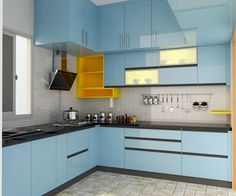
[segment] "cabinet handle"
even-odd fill
[[[123,42],[124,44],[123,35],[120,35],[120,47],[122,50],[124,46],[122,45],[124,45]]]
[[[129,48],[129,34],[126,34],[126,48]]]
[[[157,32],[155,32],[157,31],[153,32],[153,39],[152,37],[153,42],[153,46],[157,46]]]
[[[157,38],[158,35],[156,31],[155,33],[155,46],[159,45],[158,44],[158,36]]]
[[[81,41],[83,46],[84,44],[84,31],[82,29],[81,33],[82,31],[82,40]]]
[[[87,47],[88,45],[88,32],[86,30],[85,35],[85,43]]]

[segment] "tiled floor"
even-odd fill
[[[232,196],[236,196],[236,192],[230,189],[219,187],[202,185],[198,184],[187,183],[149,178],[125,175],[103,172],[95,172],[81,181],[75,184],[57,195],[58,196],[128,196],[157,196],[155,195],[164,196],[171,196],[169,195],[178,196],[222,196],[227,195]]]

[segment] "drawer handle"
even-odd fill
[[[78,155],[88,151],[88,149],[84,149],[84,150],[77,152],[67,156],[67,159],[71,158]]]
[[[182,155],[199,156],[206,157],[220,158],[224,158],[226,159],[229,157],[227,155],[223,155],[211,154],[197,153],[186,152],[182,152]]]
[[[133,148],[125,147],[125,150],[137,151],[150,152],[162,153],[173,154],[177,154],[181,155],[181,152],[176,151],[172,151],[160,150],[147,149],[139,148]]]
[[[136,140],[142,140],[151,141],[155,141],[170,142],[174,142],[181,143],[181,140],[171,139],[166,139],[152,138],[137,137],[132,137],[126,136],[125,139]]]

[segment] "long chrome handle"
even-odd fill
[[[81,30],[82,35],[81,38],[82,39],[81,42],[83,46],[84,44],[84,30]]]
[[[88,46],[88,32],[86,30],[85,35],[85,45]]]

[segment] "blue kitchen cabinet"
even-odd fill
[[[94,128],[89,129],[89,169],[90,169],[98,165],[99,156],[98,151],[99,153],[98,149],[99,145],[98,140],[98,133],[99,135],[98,129],[100,128],[96,127]]]
[[[214,84],[215,83],[226,83],[226,70],[227,58],[226,60],[227,54],[227,50],[226,45],[214,45],[216,46],[211,46],[199,47],[198,50],[198,81],[201,85],[201,83],[205,84],[210,83]],[[229,54],[228,57],[229,59]]]
[[[125,56],[125,68],[138,68],[149,67],[158,66],[159,64],[159,52],[157,51],[145,51],[143,52],[138,52],[126,53]]]
[[[226,47],[226,82],[229,87],[231,84],[231,44],[227,44]]]
[[[68,180],[72,179],[87,171],[89,168],[89,132],[88,128],[83,130],[78,130],[78,131],[67,134],[67,170]]]
[[[159,69],[159,84],[162,85],[167,85],[186,84],[197,84],[197,68],[196,66],[194,67],[185,67],[167,68],[163,68]]]
[[[104,64],[104,85],[107,86],[123,86],[125,83],[125,61],[124,54],[108,54],[110,55],[105,55]]]
[[[102,127],[100,127],[99,130],[99,165],[102,166],[124,168],[124,129],[122,128]]]
[[[31,196],[31,146],[31,142],[27,142],[29,143],[25,143],[12,146],[6,147],[3,148],[3,153],[2,157],[3,165],[3,196],[19,196],[17,195]]]
[[[125,33],[124,38],[125,42],[124,44],[126,49],[130,49],[147,48],[151,47],[151,0],[138,0],[134,1],[129,1],[125,3]]]
[[[99,50],[102,51],[113,51],[120,50],[124,49],[125,45],[124,44],[124,4],[122,3],[117,3],[119,4],[114,4],[102,6],[101,5],[98,9],[98,16],[99,23],[98,21],[99,41]]]
[[[67,181],[67,135],[65,134],[56,137],[56,152],[57,150],[56,157],[56,182],[57,186],[59,186]]]
[[[49,137],[49,138],[37,140],[32,142],[32,195],[35,196],[40,196],[50,191],[56,187],[56,176],[57,178],[56,171],[57,152],[56,147],[57,147],[56,142],[56,137]]]

